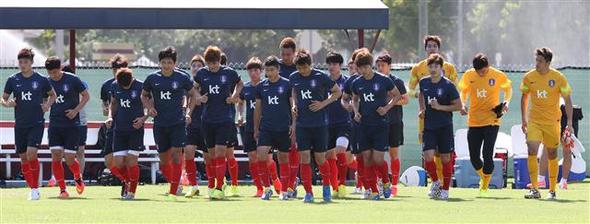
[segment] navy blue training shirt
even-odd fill
[[[389,122],[390,124],[394,124],[401,123],[403,118],[403,109],[401,105],[396,105],[388,112],[389,114]],[[393,82],[395,86],[399,91],[401,96],[407,93],[404,82],[399,78],[397,76],[393,75],[390,74],[389,77]]]
[[[287,65],[285,64],[281,61],[279,64],[279,75],[282,77],[289,79],[289,78],[292,73],[297,71],[296,66],[295,64]]]
[[[442,77],[440,81],[436,83],[433,83],[431,77],[425,77],[419,81],[420,91],[423,95],[426,108],[425,113],[424,128],[430,130],[435,129],[453,124],[452,117],[452,112],[448,112],[440,111],[432,109],[428,102],[431,100],[437,100],[439,104],[444,105],[450,105],[452,101],[459,98],[459,94],[455,86],[451,81],[444,77]]]
[[[183,110],[183,100],[185,95],[193,88],[194,84],[190,77],[181,72],[175,71],[169,76],[164,76],[161,70],[148,75],[143,85],[143,90],[150,92],[154,101],[154,106],[157,112],[157,115],[154,119],[154,125],[164,127],[173,126],[185,122],[185,118]]]
[[[203,104],[203,109],[202,116],[203,122],[212,123],[217,123],[234,122],[235,116],[235,108],[234,104],[227,104],[225,100],[233,94],[236,84],[241,81],[239,74],[231,68],[222,65],[217,72],[210,71],[208,67],[204,67],[199,70],[195,76],[195,80],[200,86],[200,91],[201,95],[207,94],[208,100],[207,102]]]
[[[257,86],[253,86],[251,82],[248,82],[244,84],[244,88],[242,90],[240,94],[240,99],[247,102],[245,103],[246,109],[246,120],[245,131],[248,132],[253,132],[254,130],[254,126],[253,121],[254,111],[256,104],[256,89],[257,87],[260,83],[259,82]]]
[[[111,78],[109,79],[104,81],[101,87],[100,94],[100,99],[104,102],[110,102],[111,97],[112,95],[111,90],[112,84],[115,80],[115,78]]]
[[[388,120],[388,115],[382,116],[377,112],[378,108],[386,105],[389,101],[388,92],[396,88],[393,82],[390,78],[374,72],[374,74],[372,78],[368,80],[363,77],[357,78],[352,84],[352,92],[359,97],[359,112],[361,115],[361,124],[370,125],[380,125],[387,124]]]
[[[349,112],[343,107],[341,101],[341,97],[327,106],[329,122],[329,126],[332,127],[349,124],[350,122],[351,117]],[[344,86],[345,82],[349,79],[347,76],[341,75],[340,76],[335,82],[338,86],[341,91],[344,92]],[[327,92],[330,94],[330,91]]]
[[[296,119],[296,125],[299,127],[319,127],[328,125],[328,116],[326,108],[324,108],[317,112],[313,112],[307,107],[314,101],[322,101],[328,98],[328,92],[336,83],[327,75],[323,72],[313,68],[310,75],[305,77],[298,72],[291,74],[289,81],[290,81],[291,87],[295,92],[297,96],[295,101],[297,105],[298,115]]]
[[[48,97],[47,93],[51,91],[51,85],[46,77],[34,71],[30,77],[26,78],[21,73],[17,73],[9,77],[4,88],[4,93],[12,94],[15,99],[16,105],[14,112],[15,122],[15,127],[19,128],[22,127],[24,128],[44,124],[44,113],[41,106],[44,99]]]
[[[260,129],[262,131],[288,131],[291,123],[291,104],[290,106],[291,90],[289,80],[282,77],[276,82],[272,82],[267,79],[256,86],[256,99],[260,99],[262,108],[261,114]]]
[[[118,102],[118,106],[116,110],[116,114],[113,115],[113,126],[114,130],[121,131],[125,131],[136,130],[133,127],[133,122],[136,118],[144,116],[144,109],[143,104],[140,97],[143,89],[143,82],[136,79],[132,83],[129,89],[125,89],[119,85],[116,81],[112,83],[112,97]]]
[[[87,89],[78,76],[67,72],[63,72],[63,75],[60,80],[56,81],[49,78],[49,81],[56,93],[56,102],[52,105],[50,115],[50,126],[55,127],[75,127],[80,126],[79,114],[78,113],[74,119],[69,119],[66,115],[66,110],[74,109],[80,102],[80,94]]]

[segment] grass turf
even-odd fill
[[[450,201],[437,201],[428,199],[426,195],[427,187],[400,187],[399,196],[392,200],[378,201],[359,200],[359,195],[349,194],[345,200],[337,199],[328,204],[321,203],[321,188],[315,185],[316,204],[304,204],[299,200],[281,201],[274,195],[270,202],[251,197],[256,189],[251,186],[240,186],[241,197],[233,197],[223,201],[211,201],[202,193],[197,199],[187,199],[179,196],[176,202],[167,201],[163,193],[167,190],[167,185],[149,185],[139,186],[135,201],[122,201],[118,199],[120,187],[111,187],[93,186],[87,187],[83,195],[77,196],[73,187],[68,187],[71,198],[67,200],[56,199],[58,188],[41,188],[42,198],[38,201],[26,201],[28,189],[24,188],[0,189],[0,223],[76,223],[85,222],[132,223],[195,222],[286,223],[335,222],[339,223],[348,222],[388,223],[398,222],[518,222],[537,223],[541,222],[590,223],[589,208],[590,181],[570,184],[568,191],[558,190],[558,201],[534,200],[523,200],[524,190],[503,189],[499,190],[491,190],[489,198],[478,198],[478,189],[469,189],[451,188]],[[542,190],[542,197],[546,196],[546,190]],[[349,186],[348,191],[353,191]]]

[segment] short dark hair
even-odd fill
[[[479,53],[475,55],[473,59],[473,68],[476,70],[478,70],[489,66],[488,58],[485,54],[481,53]]]
[[[128,67],[128,59],[122,55],[119,54],[115,54],[109,61],[110,65],[111,63],[111,68],[114,69],[124,68]]]
[[[223,51],[220,56],[220,64],[222,65],[226,65],[228,60],[228,57],[227,56]]]
[[[251,58],[250,58],[246,65],[246,68],[247,70],[252,69],[262,69],[262,63],[258,57],[253,57]]]
[[[440,37],[436,35],[427,35],[426,37],[425,35],[424,42],[424,48],[426,48],[428,42],[431,41],[435,42],[437,45],[439,49],[441,47],[441,43],[442,41]]]
[[[552,61],[553,53],[551,49],[547,47],[544,47],[536,49],[536,55],[538,56],[542,56],[547,62],[551,62]]]
[[[17,56],[17,59],[30,59],[32,61],[34,57],[34,51],[33,53],[32,48],[22,48],[19,52]]]
[[[195,62],[201,62],[204,66],[205,64],[204,58],[201,55],[197,54],[196,55],[195,54],[191,60],[191,64],[193,64]]]
[[[376,62],[383,62],[389,65],[391,65],[392,61],[392,59],[390,55],[388,54],[390,53],[385,53],[381,55],[377,58]]]
[[[309,51],[304,49],[301,49],[297,51],[295,55],[294,62],[297,65],[311,65],[312,63],[312,57]]]
[[[177,57],[177,53],[175,48],[171,46],[168,46],[159,52],[158,57],[159,61],[161,61],[166,58],[169,58],[175,62],[176,62]]]
[[[132,78],[132,70],[128,68],[122,68],[118,70],[116,74],[116,79],[117,83],[121,86],[128,86],[131,84]]]
[[[60,69],[64,72],[73,73],[75,73],[75,72],[70,65],[64,65],[62,69]]]
[[[427,60],[427,65],[435,64],[439,64],[442,68],[444,61],[444,59],[438,54],[433,54],[429,56]]]
[[[51,56],[47,58],[45,62],[45,67],[47,70],[60,69],[61,69],[61,60],[56,56]]]
[[[278,68],[280,67],[280,63],[279,58],[273,55],[274,56],[271,56],[267,57],[264,63],[264,66],[267,67],[274,67]]]
[[[296,48],[296,44],[295,40],[291,37],[286,37],[282,39],[279,45],[279,46],[281,49],[285,48],[289,48],[294,50],[295,52]]]
[[[328,64],[332,63],[343,64],[344,60],[342,55],[338,53],[334,52],[329,52],[326,57],[326,63]]]
[[[373,57],[371,53],[367,50],[362,50],[364,51],[360,51],[356,56],[355,61],[356,66],[359,67],[366,65],[371,65],[372,67],[373,61]]]
[[[220,48],[216,46],[212,45],[211,45],[207,47],[204,53],[204,57],[206,62],[220,62],[221,60],[221,53],[222,53]]]

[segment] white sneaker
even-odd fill
[[[176,192],[176,195],[179,196],[183,194],[183,187],[180,185],[179,185]]]
[[[40,198],[40,193],[38,189],[36,188],[32,189],[31,189],[29,197],[28,201],[29,200],[39,200]]]
[[[443,200],[448,200],[449,196],[449,191],[447,190],[440,190],[440,192],[438,196],[438,199]]]
[[[556,197],[556,193],[554,192],[548,192],[546,199],[549,200],[554,200],[558,199]]]
[[[355,187],[352,193],[353,194],[362,194],[362,189],[361,188]]]
[[[384,188],[383,184],[382,179],[378,179],[377,183],[379,196],[383,197],[381,196],[383,196]]]
[[[440,191],[440,182],[438,181],[434,182],[433,181],[430,189],[429,188],[428,195],[431,199],[432,197],[432,199],[437,197]]]
[[[366,200],[370,199],[371,193],[372,193],[370,189],[365,189],[362,195],[361,194],[361,198]]]
[[[134,193],[130,192],[128,192],[123,198],[123,200],[134,200],[135,196]]]

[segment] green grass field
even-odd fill
[[[26,201],[28,188],[0,189],[0,223],[78,223],[82,222],[107,223],[219,222],[244,223],[315,223],[320,222],[343,223],[357,223],[428,222],[456,222],[467,223],[478,222],[577,223],[590,223],[589,208],[590,181],[588,179],[583,183],[570,184],[568,191],[558,190],[558,201],[523,200],[524,190],[505,189],[501,190],[491,190],[489,198],[476,198],[479,190],[452,188],[450,201],[436,201],[426,198],[426,187],[401,187],[399,191],[400,195],[393,200],[379,201],[370,201],[360,200],[358,195],[350,195],[345,199],[337,199],[328,204],[320,203],[321,197],[320,187],[315,186],[316,204],[303,204],[300,200],[280,201],[274,195],[270,202],[251,197],[256,189],[251,186],[244,186],[240,188],[241,197],[235,197],[222,201],[211,201],[204,195],[192,200],[180,196],[177,202],[167,201],[164,195],[168,185],[149,185],[139,186],[136,201],[122,201],[117,198],[120,187],[89,186],[81,197],[76,197],[74,187],[70,187],[71,199],[65,200],[56,199],[58,188],[41,188],[42,199],[38,201]],[[543,199],[547,191],[542,189]]]

